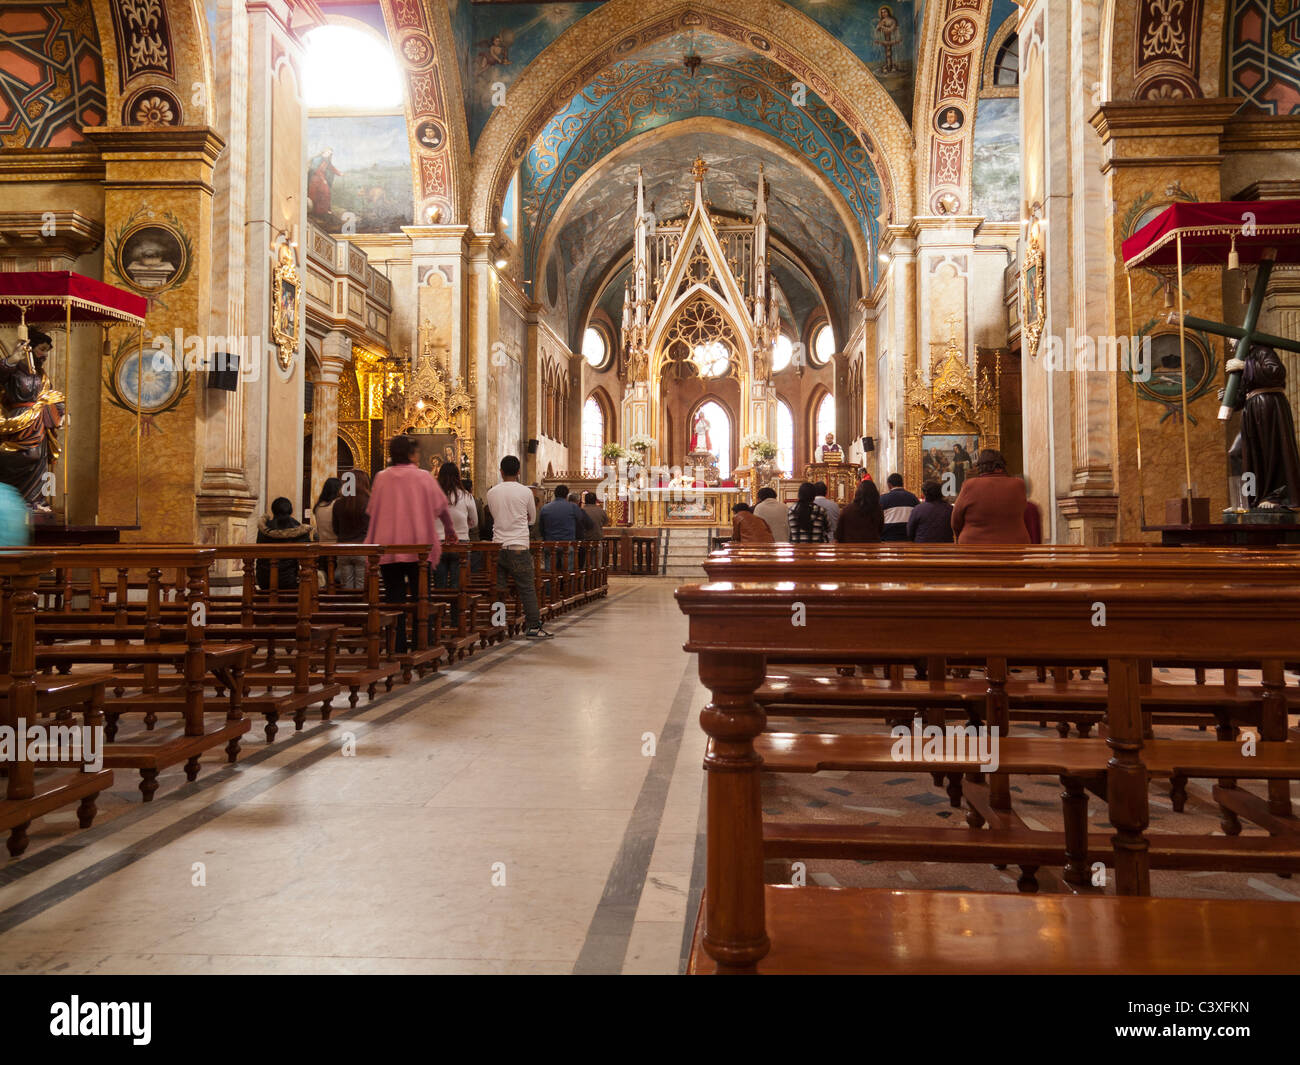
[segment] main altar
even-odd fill
[[[638,173],[632,275],[625,286],[622,331],[627,370],[621,421],[629,438],[651,441],[642,456],[647,466],[685,474],[712,487],[728,487],[736,468],[747,465],[742,442],[752,436],[773,437],[775,432],[776,394],[771,376],[772,350],[780,330],[778,299],[769,269],[767,185],[760,165],[752,219],[738,219],[713,214],[705,193],[706,163],[698,157],[692,166],[693,194],[681,219],[661,221],[646,207],[644,181]],[[701,411],[707,400],[726,411],[727,469],[719,470],[718,440],[706,447],[707,429],[700,431]],[[692,410],[680,409],[675,420],[670,408],[686,405],[677,386],[698,381],[707,386]]]

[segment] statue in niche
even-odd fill
[[[713,454],[710,432],[711,427],[701,408],[696,414],[692,424],[692,432],[690,444],[690,454]]]

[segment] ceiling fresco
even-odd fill
[[[585,184],[577,201],[566,208],[554,247],[572,307],[580,314],[594,297],[607,271],[629,250],[635,218],[635,195],[638,165],[643,169],[647,201],[660,219],[667,220],[684,215],[694,188],[689,166],[698,153],[710,168],[705,178],[705,195],[715,212],[747,217],[753,214],[760,161],[769,185],[769,226],[779,241],[798,251],[826,297],[835,326],[843,329],[846,309],[852,305],[856,267],[853,246],[839,213],[824,192],[799,166],[769,150],[735,137],[711,131],[671,136],[626,153],[606,164],[598,180]],[[794,277],[795,271],[782,267],[774,255],[774,268],[797,318],[819,302],[816,293]],[[620,320],[621,301],[611,317]]]
[[[762,131],[786,143],[792,152],[808,160],[832,184],[854,217],[870,251],[868,269],[873,271],[881,201],[881,183],[860,142],[835,114],[811,91],[798,107],[789,96],[789,75],[782,68],[734,43],[704,34],[690,33],[666,39],[606,69],[554,115],[526,153],[520,170],[522,231],[525,277],[534,278],[546,232],[572,187],[613,150],[636,137],[688,118],[709,117]],[[823,225],[814,211],[789,209],[786,221],[794,243],[802,248],[799,230],[809,230],[805,237],[823,242],[838,278],[851,276],[851,244],[830,237],[844,229],[827,204],[835,225]],[[751,205],[759,151],[738,139],[731,150],[753,163],[745,180]],[[565,224],[571,245],[586,239],[581,216]],[[693,75],[682,60],[688,53],[701,58]],[[718,171],[730,173],[727,155],[717,157]],[[677,173],[684,173],[685,163],[679,154],[673,161]],[[601,183],[606,188],[617,185],[612,176]],[[836,243],[849,250],[841,255]]]

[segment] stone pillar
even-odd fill
[[[214,56],[215,116],[218,130],[228,143],[214,170],[213,245],[214,264],[209,335],[227,338],[223,347],[240,355],[241,378],[235,392],[203,389],[201,439],[202,470],[196,496],[200,542],[211,544],[245,543],[249,538],[249,522],[258,501],[247,473],[245,442],[245,384],[256,368],[248,361],[262,357],[249,342],[244,293],[246,268],[247,168],[249,18],[244,0],[218,0]]]
[[[312,458],[310,498],[304,502],[304,507],[310,507],[319,496],[325,479],[337,476],[338,392],[341,375],[352,360],[352,343],[345,332],[334,330],[322,339],[319,362],[319,376],[313,380],[312,431]]]

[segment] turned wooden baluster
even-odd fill
[[[1078,886],[1088,886],[1091,882],[1088,854],[1088,823],[1087,818],[1088,796],[1082,779],[1074,777],[1062,777],[1063,792],[1061,796],[1063,808],[1066,862],[1063,871],[1063,878],[1067,883]]]
[[[126,627],[129,623],[129,592],[128,567],[121,566],[117,568],[117,575],[115,595],[116,599],[114,621],[115,626]]]
[[[298,608],[295,629],[295,676],[294,691],[300,693],[308,691],[310,687],[311,643],[311,634],[313,610],[313,591],[316,585],[316,561],[312,552],[304,552],[304,557],[299,564]]]
[[[37,720],[35,674],[35,616],[39,578],[38,573],[15,573],[10,580],[9,615],[9,657],[8,670],[11,680],[9,695],[3,705],[4,723],[19,733]],[[8,799],[28,799],[35,795],[34,764],[28,760],[17,760],[6,763],[7,775],[6,795]],[[26,843],[24,825],[13,830],[10,842],[10,854],[20,853]],[[17,835],[22,835],[22,847],[14,851]]]
[[[1262,663],[1262,685],[1264,690],[1261,715],[1260,740],[1269,742],[1286,741],[1289,726],[1284,662],[1276,660],[1269,660]],[[1268,780],[1267,787],[1269,813],[1279,817],[1288,818],[1292,817],[1291,785],[1289,780]]]
[[[379,602],[379,571],[378,554],[372,553],[366,555],[366,584],[367,606],[366,641],[366,657],[368,669],[378,669],[380,658],[380,642],[381,628]]]
[[[699,656],[700,680],[712,693],[712,700],[701,713],[700,722],[709,739],[703,766],[707,773],[707,870],[706,875],[704,948],[718,964],[718,973],[751,973],[771,948],[765,925],[761,800],[760,796],[761,760],[753,748],[753,739],[765,729],[766,715],[752,697],[766,675],[765,656],[702,652]]]
[[[185,701],[185,736],[200,736],[205,734],[204,709],[204,693],[206,669],[204,646],[207,604],[204,589],[204,576],[206,565],[187,566],[186,612],[186,653],[184,663]]]
[[[1147,773],[1139,755],[1143,746],[1143,725],[1137,663],[1131,659],[1112,659],[1108,662],[1107,743],[1113,753],[1108,763],[1107,787],[1109,819],[1115,830],[1112,840],[1116,872],[1116,892],[1121,895],[1150,895],[1149,844],[1144,834],[1149,822],[1148,788]]]

